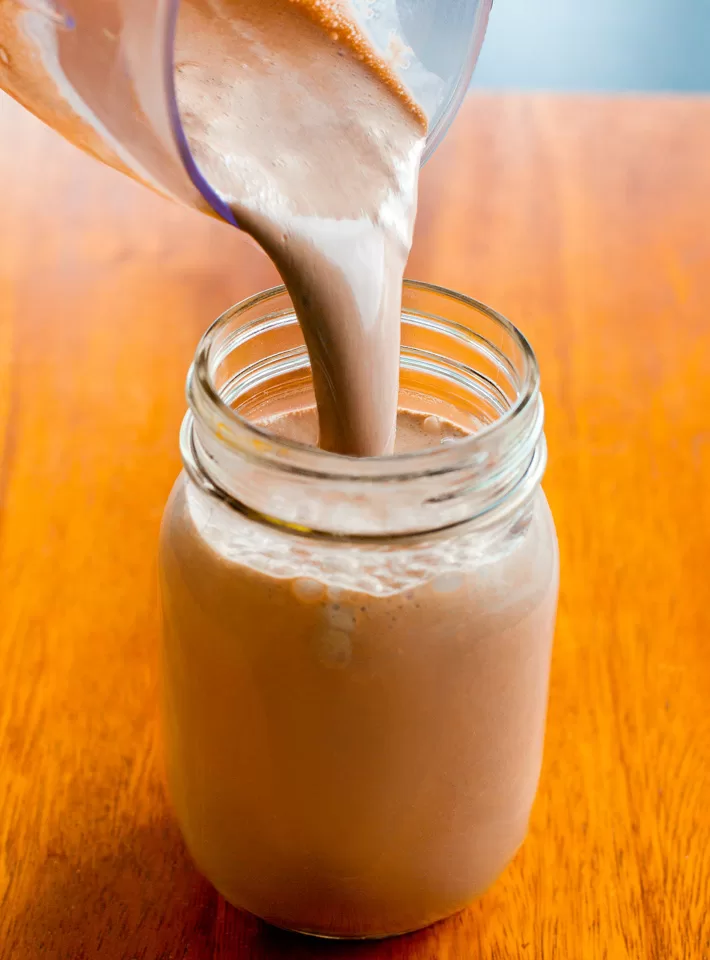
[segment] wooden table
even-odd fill
[[[453,286],[495,305],[525,329],[539,353],[544,378],[551,457],[546,485],[560,533],[563,577],[544,770],[528,843],[497,885],[466,913],[426,932],[379,945],[337,946],[285,936],[226,906],[189,863],[164,796],[156,715],[156,654],[160,629],[155,570],[156,538],[163,504],[178,469],[177,431],[184,408],[183,379],[199,334],[225,306],[275,280],[267,261],[234,231],[162,200],[75,152],[9,101],[0,102],[0,952],[1,960],[122,960],[306,958],[520,960],[598,958],[710,958],[710,603],[706,599],[710,571],[710,100],[609,99],[480,96],[470,100],[450,138],[426,171],[411,275]]]

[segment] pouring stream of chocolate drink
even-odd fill
[[[384,61],[379,58],[339,0],[191,0],[182,4],[177,36],[176,86],[183,125],[196,162],[210,183],[230,204],[240,226],[258,242],[276,265],[292,297],[311,359],[319,421],[319,445],[328,451],[355,456],[377,456],[393,452],[398,400],[401,287],[415,220],[419,168],[426,137],[426,117]]]

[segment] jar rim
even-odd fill
[[[373,458],[360,458],[340,455],[278,436],[244,418],[223,399],[213,380],[212,372],[220,334],[235,317],[263,306],[287,293],[283,285],[276,286],[243,300],[228,309],[212,323],[200,340],[187,380],[187,400],[194,416],[231,449],[250,460],[273,463],[289,473],[325,480],[356,482],[394,481],[448,473],[475,459],[481,447],[506,434],[524,430],[523,422],[531,419],[531,407],[538,404],[540,375],[536,356],[526,336],[506,317],[480,301],[444,287],[420,281],[404,280],[404,290],[433,295],[455,303],[484,316],[504,330],[518,349],[522,359],[520,380],[515,399],[497,418],[481,426],[477,431],[453,444]],[[455,321],[437,317],[466,338],[475,338],[474,331]]]

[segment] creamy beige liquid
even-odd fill
[[[397,417],[396,444],[396,454],[413,453],[445,444],[468,435],[461,427],[445,419],[435,415],[424,415],[411,411],[399,409]],[[276,436],[295,442],[316,446],[318,442],[318,418],[316,410],[312,407],[305,407],[283,414],[261,417],[255,421],[258,425],[267,429]]]
[[[400,559],[411,581],[407,588],[393,587],[385,557],[350,546],[310,552],[310,542],[244,522],[179,480],[166,514],[161,552],[166,633],[166,734],[171,792],[189,848],[200,867],[230,901],[281,926],[330,935],[379,936],[420,927],[464,907],[496,878],[523,840],[540,770],[557,581],[555,534],[543,495],[536,496],[529,516],[484,546],[478,533],[471,556],[446,573],[436,546],[419,547]],[[444,420],[400,413],[398,449],[411,451],[447,441],[462,431]],[[264,421],[278,435],[308,441],[317,433],[313,410]],[[353,560],[368,575],[361,585],[342,586]],[[324,566],[313,574],[314,557]]]
[[[257,240],[277,266],[292,296],[310,354],[320,422],[320,446],[337,453],[371,456],[392,452],[398,396],[401,284],[412,238],[420,160],[426,133],[425,117],[384,64],[380,62],[336,0],[190,0],[182,3],[177,40],[177,90],[183,124],[195,159],[209,182],[229,202],[241,227]]]

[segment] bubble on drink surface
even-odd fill
[[[349,633],[342,630],[329,629],[318,638],[318,658],[323,665],[332,669],[342,669],[350,663],[352,656],[352,642]]]
[[[356,615],[352,608],[338,604],[330,604],[326,609],[326,616],[331,627],[335,629],[347,632],[352,631],[356,625]]]
[[[10,66],[11,60],[10,56],[8,52],[5,47],[0,45],[0,64],[7,66]]]
[[[301,577],[293,581],[292,589],[298,599],[305,603],[315,603],[322,599],[325,592],[325,586],[318,581],[307,577]]]
[[[422,428],[427,435],[436,436],[440,435],[442,428],[442,424],[440,419],[433,415],[429,415],[422,422]]]

